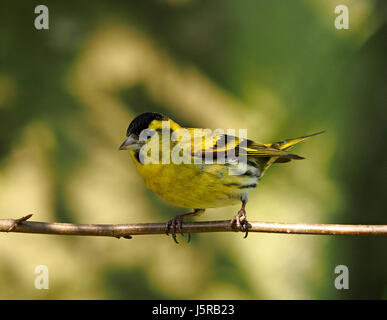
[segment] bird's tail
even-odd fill
[[[325,130],[312,134],[308,135],[292,139],[289,139],[273,143],[266,145],[269,147],[275,148],[280,150],[284,150],[284,151],[288,150],[293,147],[293,146],[310,138],[314,136],[319,135],[325,132]]]
[[[292,139],[282,140],[284,141],[275,142],[270,144],[266,144],[267,147],[269,147],[284,151],[286,151],[293,147],[293,146],[310,138],[317,135],[321,134],[325,132],[325,130],[316,133]],[[279,157],[273,157],[269,158],[265,165],[263,169],[263,172],[267,170],[273,163],[283,163],[288,162],[294,159],[305,159],[302,157],[297,155],[289,154],[287,155],[289,156]]]

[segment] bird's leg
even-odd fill
[[[206,210],[204,209],[194,209],[194,212],[179,215],[168,221],[166,225],[166,235],[170,235],[169,234],[171,227],[172,227],[171,233],[173,238],[176,243],[178,243],[177,239],[176,238],[176,231],[180,232],[182,236],[183,235],[184,235],[182,231],[183,221],[183,219],[195,216],[204,212]],[[190,241],[191,237],[190,233],[188,233],[188,242]]]
[[[245,231],[245,235],[244,237],[245,239],[248,235],[248,224],[246,212],[245,207],[247,203],[248,199],[247,196],[242,196],[241,198],[242,206],[241,208],[236,215],[232,218],[230,222],[231,226],[232,226],[235,224],[238,229],[240,228],[243,231]]]

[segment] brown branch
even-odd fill
[[[166,223],[117,224],[85,224],[53,223],[26,221],[33,215],[28,215],[18,219],[0,219],[0,232],[36,233],[41,234],[70,235],[89,236],[122,237],[129,238],[133,235],[160,234],[165,234]],[[291,234],[336,235],[387,235],[387,225],[354,225],[332,224],[310,224],[288,223],[266,222],[249,222],[248,225],[249,232],[280,233]],[[231,232],[240,231],[230,226],[230,220],[223,221],[183,222],[183,233],[225,232]]]

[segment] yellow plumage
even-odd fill
[[[145,113],[134,119],[128,129],[128,138],[119,149],[128,149],[139,173],[144,180],[147,187],[167,201],[177,206],[195,209],[222,207],[236,204],[242,201],[242,208],[234,220],[238,225],[246,216],[244,208],[250,191],[254,189],[266,170],[274,163],[280,163],[303,158],[287,152],[292,146],[322,132],[311,135],[268,144],[264,144],[224,134],[210,134],[205,129],[186,128],[186,135],[175,140],[170,140],[170,151],[179,143],[184,149],[185,143],[191,164],[176,164],[172,161],[167,164],[142,164],[139,158],[139,150],[141,146],[138,142],[138,137],[143,129],[151,129],[158,133],[162,132],[163,122],[168,121],[168,126],[172,134],[182,128],[174,121],[160,114],[154,113]],[[204,162],[196,164],[194,159],[203,158],[208,154],[213,156],[231,150],[236,151],[238,155],[245,155],[247,159],[247,169],[243,174],[237,175],[230,174],[230,168],[236,168],[237,162],[227,160],[223,163],[208,163]],[[185,214],[171,220],[174,230],[173,234],[176,242],[174,233],[176,229],[176,222],[181,224]],[[158,143],[162,151],[162,139]],[[159,160],[163,159],[160,152]]]

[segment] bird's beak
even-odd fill
[[[119,150],[124,150],[133,149],[141,147],[142,144],[140,142],[137,136],[135,136],[132,134],[123,142],[119,148]]]

